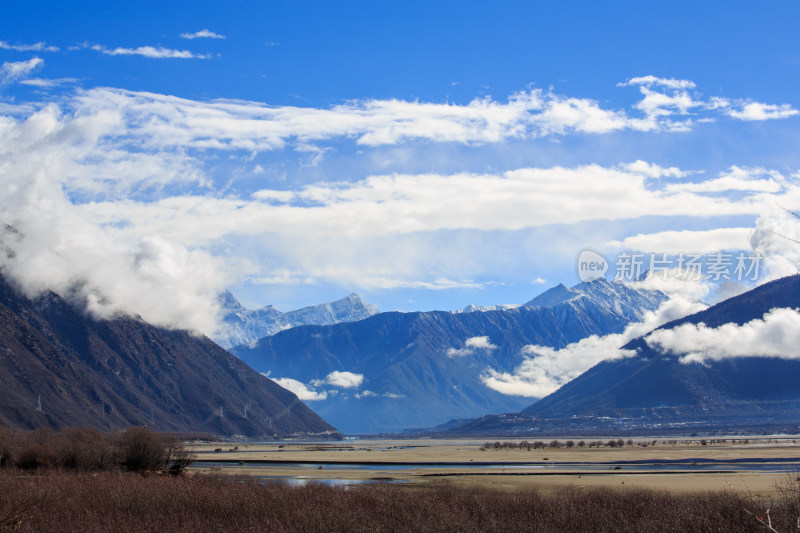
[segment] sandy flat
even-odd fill
[[[679,492],[692,492],[712,490],[733,490],[758,496],[776,492],[778,486],[796,478],[787,473],[759,472],[724,473],[680,472],[682,466],[676,465],[673,472],[662,471],[644,472],[621,469],[615,470],[606,463],[625,461],[687,460],[691,462],[741,460],[765,458],[800,459],[800,445],[792,438],[739,441],[702,445],[699,440],[680,440],[676,443],[662,442],[652,445],[652,440],[634,440],[634,445],[617,448],[603,447],[481,450],[487,440],[364,440],[325,444],[288,442],[275,444],[240,443],[211,443],[192,446],[199,460],[191,471],[284,478],[358,480],[387,479],[409,483],[450,483],[499,489],[534,489],[548,492],[599,486],[609,486],[621,488],[646,488]],[[539,463],[543,465],[563,463],[585,463],[556,469],[524,467],[516,463]],[[394,463],[375,469],[352,468],[345,463]],[[316,463],[312,465],[293,465],[264,463],[241,465],[240,461],[289,461],[295,463]],[[438,463],[433,467],[405,467],[415,463]],[[484,466],[465,468],[464,463],[492,463]],[[201,461],[226,461],[210,468]],[[714,470],[725,470],[729,467],[722,463]]]

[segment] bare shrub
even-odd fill
[[[17,466],[25,470],[35,470],[44,467],[52,467],[55,462],[55,454],[51,446],[40,444],[36,442],[31,442],[24,447],[17,457]]]
[[[162,436],[162,443],[166,457],[165,458],[165,465],[169,473],[176,475],[183,473],[188,466],[192,463],[194,456],[185,446],[183,442],[175,435],[170,434]]]
[[[15,464],[16,457],[19,451],[19,438],[14,431],[6,427],[0,427],[0,468],[12,466]]]
[[[144,427],[132,427],[118,435],[116,443],[119,455],[118,460],[120,465],[127,470],[139,472],[164,470],[168,465],[168,458],[164,448],[162,440],[159,435]]]
[[[114,450],[108,438],[96,429],[90,428],[70,428],[61,432],[59,440],[58,465],[64,468],[88,471],[107,470],[115,467],[115,457]]]

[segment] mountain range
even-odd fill
[[[520,413],[485,417],[442,429],[451,435],[478,434],[544,434],[556,432],[571,434],[655,433],[760,431],[782,431],[797,432],[800,427],[800,360],[788,357],[763,357],[764,353],[699,361],[691,360],[684,351],[656,349],[645,335],[626,344],[623,348],[635,354],[631,357],[601,362],[548,396],[523,409]],[[686,325],[708,328],[739,326],[762,318],[772,310],[800,308],[800,276],[796,275],[770,282],[700,312],[662,326],[655,331],[668,331]],[[780,326],[773,334],[787,336],[786,326]],[[766,339],[762,345],[764,351],[769,343]]]
[[[521,363],[523,346],[534,344],[560,348],[588,336],[621,332],[629,322],[658,307],[668,298],[662,292],[635,290],[624,285],[602,279],[568,288],[561,285],[519,307],[488,311],[446,312],[381,313],[359,321],[325,326],[302,326],[282,331],[249,344],[235,347],[230,350],[252,367],[288,386],[294,386],[318,413],[345,433],[397,432],[405,428],[432,426],[454,418],[466,418],[486,413],[521,410],[530,403],[530,399],[501,394],[482,383],[481,374],[488,368],[509,372]]]
[[[204,432],[222,435],[267,436],[271,437],[336,435],[335,429],[313,412],[292,393],[251,369],[207,338],[186,332],[157,328],[138,318],[122,317],[106,320],[92,318],[56,294],[46,293],[32,299],[26,297],[4,278],[0,278],[0,424],[16,428],[88,426],[104,430],[116,430],[134,425],[145,425],[160,431]]]
[[[221,305],[224,313],[219,331],[212,339],[226,349],[265,337],[286,329],[303,325],[329,325],[344,322],[352,322],[364,319],[378,313],[376,306],[363,302],[357,294],[353,293],[346,297],[333,302],[312,306],[284,313],[270,305],[254,310],[246,309],[229,291],[225,291],[221,299]]]

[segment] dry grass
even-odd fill
[[[609,489],[564,492],[546,495],[531,491],[504,492],[476,489],[462,489],[447,485],[435,487],[406,487],[382,484],[339,489],[317,484],[295,488],[280,484],[261,484],[245,479],[198,476],[135,475],[118,472],[83,473],[52,470],[36,476],[13,469],[0,470],[0,530],[37,531],[193,531],[476,531],[589,532],[640,531],[745,532],[765,530],[747,511],[762,517],[769,507],[771,524],[778,531],[796,531],[799,508],[798,482],[789,482],[779,498],[764,503],[732,492],[679,495],[643,490],[621,492]]]

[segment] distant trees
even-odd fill
[[[112,470],[118,468],[135,472],[155,471],[179,474],[192,462],[192,455],[175,435],[156,433],[144,427],[133,427],[119,433],[105,434],[93,428],[72,428],[57,432],[49,428],[39,428],[33,431],[16,431],[0,426],[0,467],[16,467],[28,470],[44,468],[60,468],[69,470],[92,471]]]

